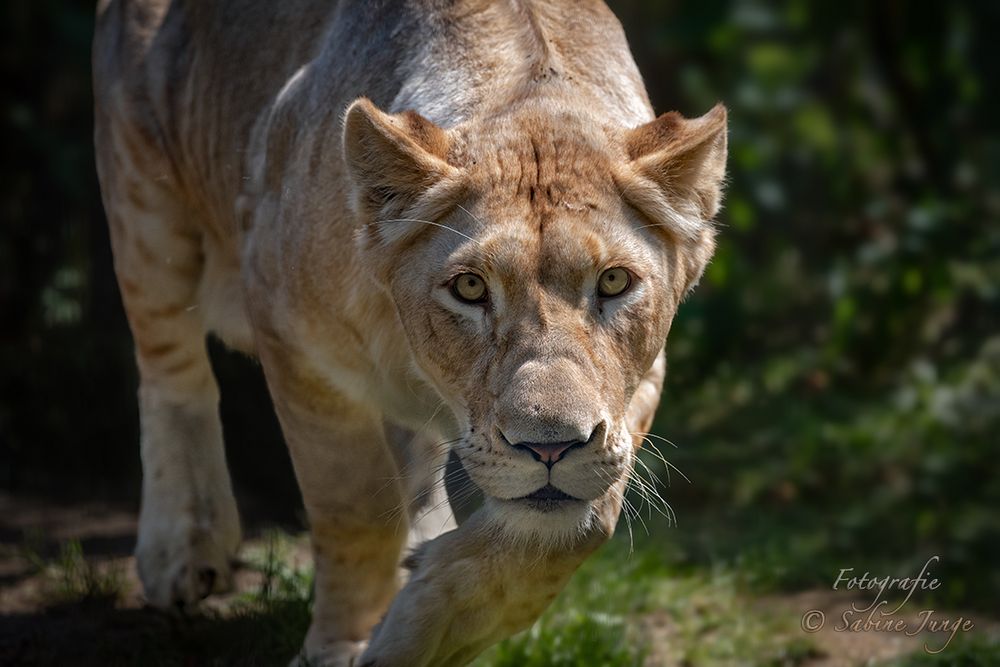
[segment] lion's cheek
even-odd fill
[[[478,332],[460,322],[450,313],[442,315],[436,305],[425,302],[401,305],[397,303],[401,322],[414,359],[424,374],[444,398],[464,405],[469,389],[470,378],[483,376],[477,373],[480,364],[475,351],[483,349],[484,344]]]

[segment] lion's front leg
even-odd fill
[[[348,667],[356,664],[372,629],[385,612],[400,583],[399,559],[407,536],[408,521],[399,472],[388,447],[380,418],[327,386],[299,360],[289,360],[269,351],[263,358],[272,395],[289,448],[308,517],[315,567],[314,601],[310,626],[299,662],[318,667]]]
[[[610,537],[621,506],[621,485],[617,485],[595,504],[591,529],[571,548],[540,544],[531,546],[505,539],[503,528],[491,523],[488,506],[479,511],[457,529],[423,545],[408,561],[412,573],[409,581],[396,597],[383,621],[376,629],[360,663],[364,667],[441,667],[465,665],[489,646],[530,626],[556,597],[585,558]]]

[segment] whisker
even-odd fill
[[[402,468],[398,474],[389,476],[384,478],[387,482],[374,493],[377,493],[384,489],[389,484],[394,481],[403,481],[409,478],[424,461],[420,460],[414,460]],[[453,444],[463,440],[464,436],[455,439],[443,441],[430,446],[426,450],[433,454],[442,454]],[[447,465],[447,460],[443,463],[435,466],[429,471],[429,476],[433,476]]]
[[[396,218],[376,221],[376,224],[386,224],[403,222],[420,223],[434,226],[448,230],[474,243],[478,243],[477,240],[449,226],[444,224],[426,220],[411,218]]]
[[[624,497],[624,493],[620,494],[622,503],[623,513],[625,517],[629,538],[629,556],[634,552],[634,540],[629,511],[630,503]]]
[[[658,480],[654,473],[644,461],[637,459],[650,476],[648,481],[643,478],[641,474],[636,473],[634,480],[639,484],[652,496],[649,500],[651,506],[667,519],[672,525],[676,525],[676,514],[670,505],[663,497],[658,488],[657,483]],[[659,503],[654,503],[653,498],[659,501]]]
[[[667,463],[666,459],[658,451],[653,444],[648,438],[641,436],[643,441],[651,447],[646,451],[651,451],[655,457],[666,465]],[[665,470],[667,477],[667,485],[670,486],[672,482],[669,468],[665,466]],[[636,455],[636,460],[640,459],[640,456]]]
[[[661,437],[648,433],[638,433],[630,433],[641,437],[650,445],[650,451],[655,455],[667,466],[675,471],[686,481],[690,484],[691,480],[675,465],[666,459],[662,452],[655,444],[650,441],[645,439],[645,436],[651,436],[659,438],[667,442],[676,448],[675,444]]]
[[[626,525],[629,533],[630,543],[630,555],[633,551],[634,547],[634,538],[632,528],[632,518],[638,519],[643,528],[644,532],[648,535],[648,528],[643,520],[639,511],[626,496],[626,490],[629,485],[629,480],[626,478],[626,487],[616,492],[622,503],[622,507],[626,520]],[[612,476],[612,472],[601,470],[598,474],[606,481],[613,485],[618,481],[618,478]]]
[[[454,496],[450,496],[445,492],[444,497],[439,501],[416,517],[413,525],[415,525],[427,515],[432,513],[450,501],[454,504],[458,504],[472,497],[475,493],[479,491],[479,487],[470,479],[465,482],[463,487],[456,492]],[[434,491],[446,490],[446,487],[439,482],[435,486]],[[482,466],[484,464],[474,464],[467,469],[472,470]],[[433,493],[428,493],[424,495],[433,495]]]
[[[644,487],[648,496],[651,509],[655,510],[670,522],[672,523],[671,511],[669,504],[656,489],[650,486],[648,482],[640,482]]]
[[[410,514],[410,510],[426,499],[433,496],[440,491],[446,491],[447,487],[447,482],[459,476],[465,471],[453,471],[417,493],[411,498],[404,500],[385,513],[392,515]],[[432,511],[441,505],[440,501],[428,511]],[[479,466],[473,466],[469,469],[473,469]],[[445,493],[445,498],[447,501],[447,493]],[[417,517],[417,522],[422,517]]]
[[[485,227],[485,224],[464,207],[460,204],[456,204],[457,208],[461,209],[465,213],[474,221],[482,227]]]
[[[646,432],[636,432],[631,434],[635,435],[646,436],[655,438],[661,440],[675,448],[679,448],[674,442],[660,435],[654,433]]]
[[[652,513],[653,501],[647,488],[644,482],[638,474],[634,473],[630,477],[628,486],[636,490],[640,495],[642,499],[642,505],[640,511],[644,506],[647,510],[647,518],[652,519]]]

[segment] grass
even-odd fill
[[[635,550],[631,552],[628,535],[620,535],[585,563],[561,596],[532,629],[495,647],[476,662],[477,667],[549,666],[620,667],[648,664],[718,665],[739,664],[749,655],[757,656],[761,665],[795,665],[815,653],[812,645],[801,638],[796,620],[784,614],[766,615],[755,613],[744,583],[734,571],[718,568],[694,568],[679,564],[673,550],[651,537],[635,535]]]
[[[86,560],[79,540],[70,540],[61,545],[58,555],[53,560],[47,560],[39,555],[37,549],[27,546],[22,550],[22,555],[36,573],[41,575],[45,597],[53,604],[76,604],[113,606],[127,594],[128,588],[123,566],[116,563],[98,563]]]
[[[751,559],[741,564],[694,559],[682,538],[696,532],[692,529],[647,534],[634,531],[634,542],[625,530],[588,560],[549,610],[531,629],[490,649],[474,663],[474,667],[658,667],[662,665],[796,667],[823,655],[811,636],[800,632],[798,613],[761,602],[759,594],[768,591],[776,580],[761,576],[757,570],[772,567],[773,561]],[[295,565],[293,555],[303,538],[275,531],[249,546],[244,553],[245,566],[259,575],[255,588],[232,598],[224,608],[208,608],[187,616],[119,607],[128,589],[121,569],[87,560],[78,542],[68,542],[50,562],[28,551],[37,571],[44,576],[50,601],[63,610],[54,620],[49,612],[38,615],[40,645],[35,649],[35,664],[122,665],[284,665],[298,652],[308,626],[312,601],[312,568]],[[959,638],[939,657],[920,653],[889,663],[885,667],[933,667],[1000,664],[1000,641],[972,635]],[[78,603],[76,615],[64,612]]]
[[[971,636],[971,637],[956,638],[945,650],[937,654],[930,654],[923,652],[915,653],[893,662],[885,667],[986,667],[1000,664],[1000,638],[994,637]]]
[[[645,650],[629,641],[629,632],[623,618],[608,615],[577,611],[563,616],[557,623],[536,625],[521,637],[503,644],[494,650],[491,657],[481,660],[479,664],[501,667],[569,667],[591,665],[603,665],[627,667],[640,667],[644,664]]]
[[[792,666],[815,654],[814,647],[797,633],[798,620],[784,615],[763,617],[753,611],[744,580],[731,570],[695,568],[678,563],[677,552],[654,537],[635,535],[635,550],[625,531],[586,562],[550,610],[531,629],[496,646],[475,662],[476,667],[637,667],[669,661],[674,664],[697,665],[739,664],[747,654],[760,657],[754,664]],[[246,632],[256,654],[285,658],[294,654],[307,628],[311,601],[311,574],[288,564],[293,545],[292,537],[276,532],[268,536],[264,546],[247,552],[248,565],[263,575],[259,588],[241,597],[231,608],[229,623],[234,633]],[[192,635],[185,643],[192,647],[205,640],[214,645],[222,639],[217,628],[210,635]]]
[[[296,538],[277,532],[267,535],[261,546],[246,549],[245,567],[259,574],[260,580],[253,590],[236,596],[223,608],[204,607],[191,614],[169,613],[120,605],[128,591],[123,569],[112,564],[87,561],[78,542],[67,542],[54,559],[46,560],[34,549],[26,548],[22,551],[44,583],[40,591],[42,610],[35,614],[4,619],[25,626],[13,657],[3,652],[9,648],[0,641],[0,664],[75,665],[126,665],[162,667],[185,664],[257,666],[284,665],[299,651],[310,620],[312,581],[311,569],[292,566],[290,557]]]

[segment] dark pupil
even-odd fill
[[[608,280],[612,282],[614,282],[616,279],[616,275],[612,273],[608,275]]]

